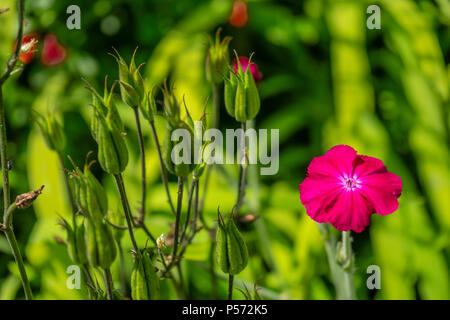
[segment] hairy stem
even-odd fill
[[[169,204],[174,215],[176,215],[176,212],[171,198],[170,191],[168,186],[168,182],[167,175],[163,161],[160,144],[159,141],[154,123],[155,122],[150,122],[150,124],[152,131],[153,137],[156,147],[159,159],[160,164],[161,176],[165,189],[167,196]]]
[[[133,220],[126,192],[123,180],[122,174],[119,173],[114,175],[115,180],[120,196],[127,224],[127,226],[129,234],[133,247],[133,248],[137,255],[141,254],[138,248],[135,238],[133,228]]]
[[[133,107],[137,129],[139,144],[140,149],[141,167],[141,206],[140,210],[139,221],[143,222],[145,217],[146,209],[146,172],[145,153],[144,142],[139,114],[139,110],[136,106],[134,109]]]

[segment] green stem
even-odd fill
[[[95,295],[96,291],[95,293],[96,288],[95,283],[90,273],[88,264],[86,263],[87,264],[83,264],[82,267],[86,277],[85,282],[88,288],[88,291],[90,295],[90,299],[94,299]]]
[[[162,156],[161,149],[154,122],[149,122],[152,130],[153,137],[156,147],[159,159],[160,164],[161,176],[165,189],[167,196],[169,204],[174,215],[176,215],[176,212],[173,204],[168,185],[168,181],[166,172]]]
[[[117,242],[119,254],[120,277],[121,289],[122,295],[125,297],[129,296],[128,295],[127,279],[125,267],[125,263],[124,254],[122,246],[119,239],[118,241],[117,241]]]
[[[122,174],[120,173],[114,175],[115,180],[120,196],[127,224],[127,226],[129,234],[133,247],[133,248],[137,255],[141,255],[136,242],[133,229],[133,220],[126,192],[123,180]]]
[[[2,86],[0,86],[0,142],[1,162],[3,181],[3,191],[4,213],[6,213],[10,203],[10,197],[9,176],[9,172],[7,154],[7,143],[6,126],[6,122],[5,111],[3,101],[3,93]]]
[[[342,254],[338,250],[339,246],[336,238],[332,231],[332,228],[328,224],[320,223],[319,228],[322,234],[324,241],[332,278],[336,292],[336,298],[339,300],[350,300],[356,298],[354,291],[352,271],[350,268],[347,272],[344,268],[342,263],[338,262],[339,255]],[[342,239],[346,242],[348,240]],[[347,262],[340,259],[345,263]]]
[[[30,285],[25,268],[24,262],[21,253],[14,233],[12,228],[7,228],[4,232],[9,243],[15,260],[18,267],[19,272],[21,280],[25,294],[25,298],[28,300],[32,300],[32,293]]]
[[[182,207],[183,189],[183,179],[182,177],[178,177],[178,188],[177,197],[178,195],[177,204],[176,217],[174,231],[174,240],[173,238],[174,244],[172,254],[172,256],[170,262],[165,269],[163,275],[165,275],[170,272],[171,269],[177,259],[177,254],[179,242],[179,230],[181,211]]]
[[[240,144],[241,148],[240,156],[244,158],[240,159],[239,160],[244,163],[240,163],[239,179],[238,186],[238,193],[236,205],[236,213],[238,213],[241,206],[242,206],[244,199],[245,195],[246,179],[246,171],[247,163],[245,152],[246,148],[245,147],[245,137],[246,123],[242,121],[241,126],[243,131]]]
[[[172,258],[171,265],[175,260],[177,255],[177,251],[179,243],[179,229],[181,214],[182,207],[183,189],[183,179],[182,177],[178,177],[178,191],[177,196],[178,194],[177,206],[176,217],[174,235],[174,244]]]
[[[144,141],[142,131],[139,115],[139,110],[136,106],[134,109],[133,107],[137,129],[139,144],[140,149],[141,167],[141,206],[139,219],[142,223],[144,221],[146,210],[146,173],[145,152]]]
[[[111,272],[109,268],[105,268],[104,271],[104,278],[105,284],[108,300],[113,300],[113,292],[114,288],[113,285],[112,276]]]
[[[232,295],[234,280],[234,276],[230,274],[229,276],[228,287],[228,300],[232,300]]]
[[[220,115],[220,84],[212,83],[213,105],[213,119],[212,128],[218,129],[219,125]],[[203,223],[204,222],[203,215],[204,204],[206,199],[207,189],[208,191],[208,185],[211,173],[213,169],[212,164],[206,168],[204,183],[202,198],[199,205],[199,213]],[[205,228],[208,229],[208,228],[205,224]]]
[[[342,255],[343,260],[342,261],[342,267],[344,271],[344,281],[343,279],[345,294],[346,292],[346,299],[351,300],[356,299],[354,284],[353,265],[353,255],[351,245],[350,231],[343,231],[342,234],[342,250],[343,254]]]
[[[192,204],[193,196],[195,190],[198,183],[198,180],[194,178],[192,181],[192,183],[191,187],[189,191],[188,201],[188,205],[186,217],[184,226],[182,234],[180,238],[180,243],[183,244],[184,238],[186,234],[187,230],[189,226],[190,217]],[[192,228],[192,223],[191,226]]]

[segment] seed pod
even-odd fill
[[[230,75],[229,79],[225,79],[224,94],[224,100],[226,109],[230,116],[235,117],[235,107],[236,93],[238,81],[232,71],[230,71]]]
[[[172,127],[169,123],[168,125],[162,151],[164,163],[168,171],[177,176],[181,177],[185,177],[189,175],[195,168],[193,156],[192,148],[194,144],[194,139],[192,131],[188,125],[184,122],[180,120],[177,124],[181,127],[176,128]],[[187,143],[184,138],[181,142],[176,142],[171,140],[172,134],[174,130],[179,128],[186,129],[190,134],[190,147]],[[189,163],[184,163],[180,161],[183,159],[178,159],[179,155],[178,152],[174,152],[174,158],[176,159],[172,160],[172,152],[175,146],[180,143],[186,143],[184,150],[186,152],[190,155]]]
[[[97,112],[95,116],[98,117],[98,130],[97,134],[98,154],[99,163],[104,171],[111,174],[117,174],[124,171],[128,163],[128,151],[123,137],[114,125],[109,117],[105,119]]]
[[[219,225],[217,233],[216,259],[222,271],[231,275],[235,275],[239,273],[247,266],[248,260],[248,250],[243,238],[236,226],[231,216],[228,221],[225,223],[219,213]]]
[[[115,242],[112,233],[110,229],[106,224],[102,223],[94,223],[92,219],[88,218],[86,221],[86,229],[85,238],[87,247],[88,259],[90,264],[94,267],[109,268],[115,259],[117,254],[117,250]]]
[[[84,173],[86,180],[86,192],[87,200],[88,212],[93,219],[97,222],[102,222],[108,210],[108,205],[106,192],[103,187],[97,179],[91,172],[89,168],[89,165],[85,165]]]
[[[229,61],[228,45],[231,40],[231,37],[226,37],[220,42],[220,35],[221,29],[219,28],[216,33],[215,42],[210,37],[210,45],[207,56],[206,61],[206,76],[208,81],[212,83],[221,83],[226,72],[228,67]]]
[[[61,225],[66,229],[67,235],[67,247],[69,256],[73,262],[77,264],[82,265],[88,262],[87,255],[87,251],[85,239],[85,234],[84,217],[82,222],[78,224],[78,223],[73,227],[64,219],[62,217]]]
[[[243,122],[255,118],[260,109],[260,99],[257,87],[256,86],[255,80],[251,72],[251,56],[248,65],[245,71],[243,69],[239,61],[239,59],[236,54],[236,58],[238,65],[238,71],[230,71],[230,75],[229,79],[226,79],[225,86],[225,105],[228,113],[238,121]]]
[[[155,115],[157,111],[156,104],[154,95],[155,93],[155,88],[157,87],[154,87],[151,92],[148,92],[145,100],[143,104],[141,104],[140,108],[144,118],[150,122],[154,122],[154,113]]]
[[[57,120],[55,114],[47,112],[45,117],[37,112],[33,110],[34,112],[34,118],[38,125],[45,142],[48,148],[52,150],[58,151],[62,151],[64,148],[66,143],[66,139],[62,127]]]
[[[125,103],[131,107],[135,108],[139,106],[143,100],[145,96],[145,88],[143,79],[140,73],[141,64],[137,69],[134,61],[137,47],[133,54],[129,67],[123,58],[120,55],[116,49],[115,51],[116,55],[111,54],[115,59],[118,64],[119,68],[119,81],[121,92],[122,99]]]
[[[159,279],[148,253],[144,252],[141,256],[136,256],[131,278],[132,300],[158,300],[160,296],[160,290]]]
[[[113,102],[113,92],[116,82],[112,85],[110,90],[108,90],[107,77],[105,77],[104,95],[102,98],[99,94],[85,79],[86,87],[92,94],[93,98],[92,106],[93,108],[93,114],[91,124],[91,132],[93,137],[97,142],[97,133],[99,129],[97,113],[101,115],[105,118],[109,118],[111,123],[114,128],[120,132],[124,132],[124,127],[116,106]]]
[[[108,205],[106,193],[103,187],[93,174],[90,171],[90,164],[86,163],[83,173],[73,162],[74,167],[74,171],[70,173],[73,182],[75,194],[75,202],[77,203],[78,207],[83,214],[91,218],[94,222],[98,222],[102,223],[108,209]]]

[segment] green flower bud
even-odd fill
[[[85,237],[87,248],[87,254],[89,262],[93,268],[94,267],[109,268],[114,261],[117,254],[117,250],[116,246],[111,230],[108,225],[102,222],[94,222],[94,220],[89,217],[86,220],[86,230]]]
[[[173,88],[172,87],[170,91],[167,87],[167,84],[165,80],[163,89],[162,90],[164,98],[164,114],[169,123],[176,127],[176,123],[180,120],[180,107],[176,98],[173,92]]]
[[[229,62],[229,58],[228,47],[231,37],[226,37],[220,42],[220,35],[221,29],[219,28],[216,33],[215,41],[209,38],[210,42],[210,46],[208,50],[206,61],[206,76],[208,81],[212,83],[220,83],[222,82],[228,68]]]
[[[159,279],[151,260],[147,252],[143,252],[142,256],[136,256],[131,278],[132,300],[158,300],[160,297],[160,288]]]
[[[119,81],[121,92],[122,99],[125,103],[131,107],[135,108],[139,106],[143,100],[145,96],[145,87],[143,79],[140,73],[140,69],[143,64],[136,68],[135,61],[134,62],[137,47],[133,54],[129,67],[123,58],[120,55],[116,49],[115,51],[116,55],[111,54],[115,59],[118,64],[119,68]]]
[[[87,249],[85,239],[85,234],[84,217],[81,223],[75,221],[76,225],[73,227],[63,218],[61,218],[61,224],[65,229],[67,233],[67,247],[69,256],[73,262],[77,264],[82,265],[88,262],[87,253]]]
[[[248,260],[248,252],[247,247],[241,234],[235,224],[231,216],[227,222],[224,222],[219,212],[219,224],[217,232],[216,259],[222,271],[231,275],[235,275],[239,273],[247,266]]]
[[[94,116],[96,123],[96,131],[93,135],[96,137],[96,141],[98,145],[98,157],[100,165],[105,172],[112,174],[117,174],[124,171],[128,163],[128,150],[122,133],[116,126],[112,118],[108,116],[105,118],[97,108]]]
[[[103,223],[104,218],[108,210],[108,205],[106,193],[103,187],[100,183],[90,171],[90,164],[85,163],[84,173],[73,163],[74,167],[74,171],[70,173],[74,185],[75,197],[75,201],[82,213],[90,218],[96,223]]]
[[[193,132],[190,126],[185,122],[180,120],[177,124],[177,128],[168,123],[166,132],[166,136],[164,141],[162,153],[164,163],[168,171],[175,175],[179,177],[185,177],[189,175],[195,168],[194,161],[194,156],[192,150],[194,143],[194,139]],[[173,131],[180,128],[185,129],[190,133],[190,148],[188,147],[187,142],[183,140],[179,142],[171,139]],[[187,152],[190,157],[189,161],[184,161],[188,163],[181,162],[180,155],[175,150],[174,154],[174,158],[172,161],[172,153],[175,146],[180,143],[186,143],[186,147],[183,152]]]
[[[225,98],[225,104],[227,112],[239,122],[243,122],[255,118],[260,109],[260,99],[254,78],[251,72],[251,68],[249,67],[244,71],[237,56],[237,59],[239,68],[236,73],[231,70],[229,78],[225,80],[225,90],[224,94]],[[251,66],[251,56],[248,65]]]
[[[148,92],[148,93],[145,100],[143,104],[141,104],[140,108],[144,118],[150,122],[154,122],[154,116],[157,112],[156,104],[154,96],[156,87],[154,87],[151,92]]]
[[[47,112],[45,117],[37,112],[38,111],[33,110],[34,114],[34,118],[37,123],[40,130],[44,138],[45,143],[49,149],[57,151],[61,151],[65,148],[66,141],[62,126],[58,122],[54,113]]]
[[[98,111],[104,118],[109,118],[114,127],[120,132],[124,132],[124,127],[116,106],[113,102],[113,91],[115,86],[117,82],[114,82],[110,90],[108,90],[107,79],[109,78],[105,77],[104,95],[102,98],[99,94],[86,80],[84,80],[87,89],[92,93],[93,99],[92,105],[93,107],[93,114],[91,124],[91,132],[93,137],[97,142],[97,133],[99,129],[98,119],[95,115]]]

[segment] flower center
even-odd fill
[[[348,188],[352,188],[352,189],[356,187],[356,182],[355,180],[351,178],[347,178],[345,182],[345,186]]]
[[[360,181],[355,176],[351,177],[347,176],[345,176],[341,178],[341,179],[343,186],[346,190],[351,191],[355,189],[360,187],[359,183]]]

